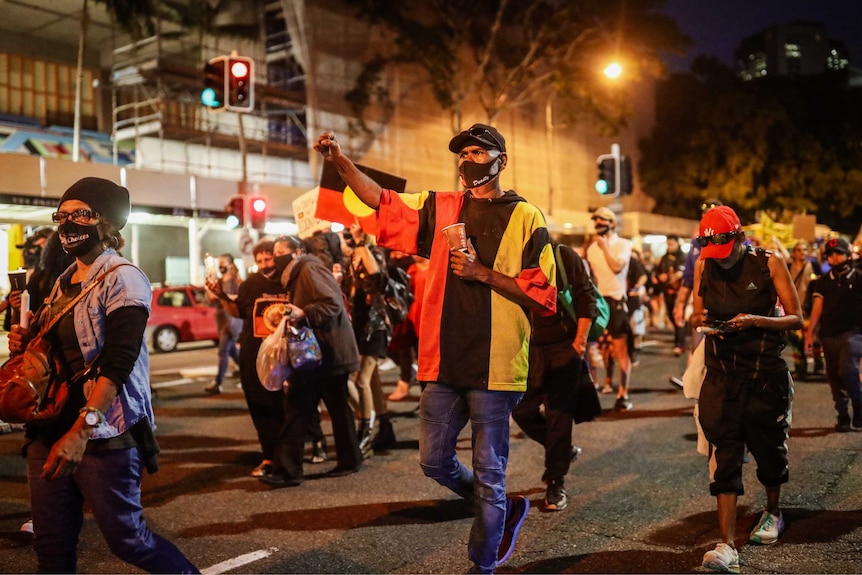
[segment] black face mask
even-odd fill
[[[274,269],[279,275],[283,272],[293,259],[294,254],[290,253],[289,254],[285,254],[274,257]]]
[[[844,261],[831,266],[831,270],[838,274],[842,274],[848,270],[848,261]]]
[[[604,236],[609,233],[610,229],[610,226],[606,225],[595,225],[595,230],[598,236]]]
[[[462,183],[466,188],[471,189],[486,184],[498,176],[500,172],[499,167],[500,157],[486,164],[481,164],[470,161],[464,161],[459,167],[459,173],[461,177]]]
[[[58,231],[64,251],[68,254],[74,257],[80,257],[86,255],[99,245],[100,241],[97,225],[85,225],[77,224],[69,220],[67,220],[58,226]]]

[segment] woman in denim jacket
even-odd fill
[[[9,337],[10,353],[20,353],[39,326],[92,284],[98,282],[47,334],[68,378],[93,364],[95,376],[82,383],[70,382],[70,395],[59,417],[47,422],[28,425],[25,445],[34,529],[34,544],[40,572],[77,572],[77,542],[83,523],[83,505],[86,501],[110,549],[119,558],[148,572],[197,573],[197,568],[171,543],[149,530],[142,516],[141,485],[144,467],[151,473],[157,469],[153,411],[150,398],[148,352],[144,336],[152,293],[147,275],[115,252],[125,243],[118,232],[126,223],[130,209],[128,190],[109,181],[90,177],[77,181],[65,193],[53,218],[65,251],[77,259],[62,275],[29,331],[16,325]]]

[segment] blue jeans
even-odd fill
[[[218,368],[216,378],[217,385],[221,385],[224,381],[229,363],[229,359],[233,359],[236,364],[239,365],[239,352],[237,346],[237,340],[243,324],[242,320],[238,318],[228,317],[228,324],[222,327],[219,334],[218,351]]]
[[[425,475],[470,501],[475,501],[477,510],[468,541],[468,557],[484,571],[489,572],[496,567],[498,549],[502,538],[506,519],[506,473],[509,449],[510,417],[512,411],[522,397],[522,393],[479,390],[430,382],[423,392],[420,401],[420,464]],[[457,438],[469,419],[472,429],[472,470],[465,467],[458,459],[456,451]]]
[[[171,543],[149,530],[142,515],[141,488],[143,461],[137,448],[110,450],[85,455],[72,476],[59,479],[46,480],[39,477],[50,449],[38,441],[27,446],[27,460],[34,532],[34,548],[37,554],[39,573],[75,573],[77,569],[77,544],[83,521],[83,503],[88,504],[111,551],[120,559],[152,573],[199,573],[198,569]]]

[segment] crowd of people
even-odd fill
[[[355,223],[342,232],[319,231],[305,240],[290,236],[260,240],[253,248],[255,268],[244,280],[231,254],[223,254],[205,283],[219,331],[217,375],[203,392],[221,394],[233,360],[262,455],[250,474],[272,488],[296,487],[304,482],[304,463],[337,462],[325,478],[360,472],[364,459],[398,447],[388,402],[409,399],[412,385],[419,384],[419,464],[424,474],[461,497],[476,513],[467,544],[471,572],[490,573],[508,560],[531,505],[527,497],[506,495],[511,420],[544,449],[545,510],[560,511],[567,507],[566,476],[582,449],[572,443],[573,425],[601,414],[597,393],[616,393],[615,412],[634,410],[630,394],[647,323],[666,325],[673,332],[672,353],[678,356],[703,346],[703,371],[697,416],[710,449],[710,493],[716,498],[721,541],[702,558],[706,571],[740,572],[735,530],[737,497],[742,491],[742,463],[750,452],[766,492],[766,507],[749,540],[758,544],[776,543],[784,528],[779,492],[789,477],[787,447],[792,397],[792,374],[781,354],[788,336],[795,338],[794,375],[801,380],[810,375],[807,358],[820,349],[837,412],[837,432],[862,431],[862,385],[860,381],[862,298],[851,246],[840,237],[824,243],[822,262],[800,241],[790,253],[753,246],[734,211],[715,199],[704,203],[699,229],[686,255],[678,236],[668,236],[665,253],[654,263],[617,232],[618,214],[603,206],[592,214],[594,232],[582,252],[552,241],[541,212],[499,180],[509,161],[505,138],[492,125],[476,124],[452,138],[448,148],[457,158],[463,191],[400,194],[382,188],[348,159],[333,131],[323,132],[313,146],[378,218],[375,237]],[[112,551],[123,560],[151,572],[197,572],[196,567],[172,544],[149,530],[141,514],[140,487],[143,470],[155,471],[157,450],[144,331],[152,293],[146,275],[118,254],[128,213],[128,190],[105,180],[87,177],[68,189],[54,215],[58,231],[40,234],[41,253],[27,287],[33,297],[34,328],[10,325],[10,352],[19,354],[38,328],[82,293],[93,301],[60,320],[51,337],[72,372],[95,363],[99,375],[79,390],[58,420],[26,426],[26,446],[39,570],[74,571],[83,503],[89,504]],[[263,387],[257,368],[258,353],[264,340],[282,325],[311,328],[321,348],[321,365],[309,371],[291,370],[281,390]],[[383,391],[379,365],[388,357],[398,366],[399,381],[388,398]],[[602,299],[611,310],[607,328],[597,342],[587,340]],[[462,462],[455,444],[467,422],[472,426],[472,462]],[[453,247],[442,228],[462,223],[467,240]],[[321,409],[328,413],[333,441],[331,453],[321,423]],[[604,383],[595,376],[599,364],[605,368]],[[3,304],[21,306],[14,293]]]

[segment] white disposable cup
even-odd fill
[[[466,253],[468,251],[467,246],[466,226],[462,221],[442,228],[441,230],[445,237],[450,251],[461,251]]]

